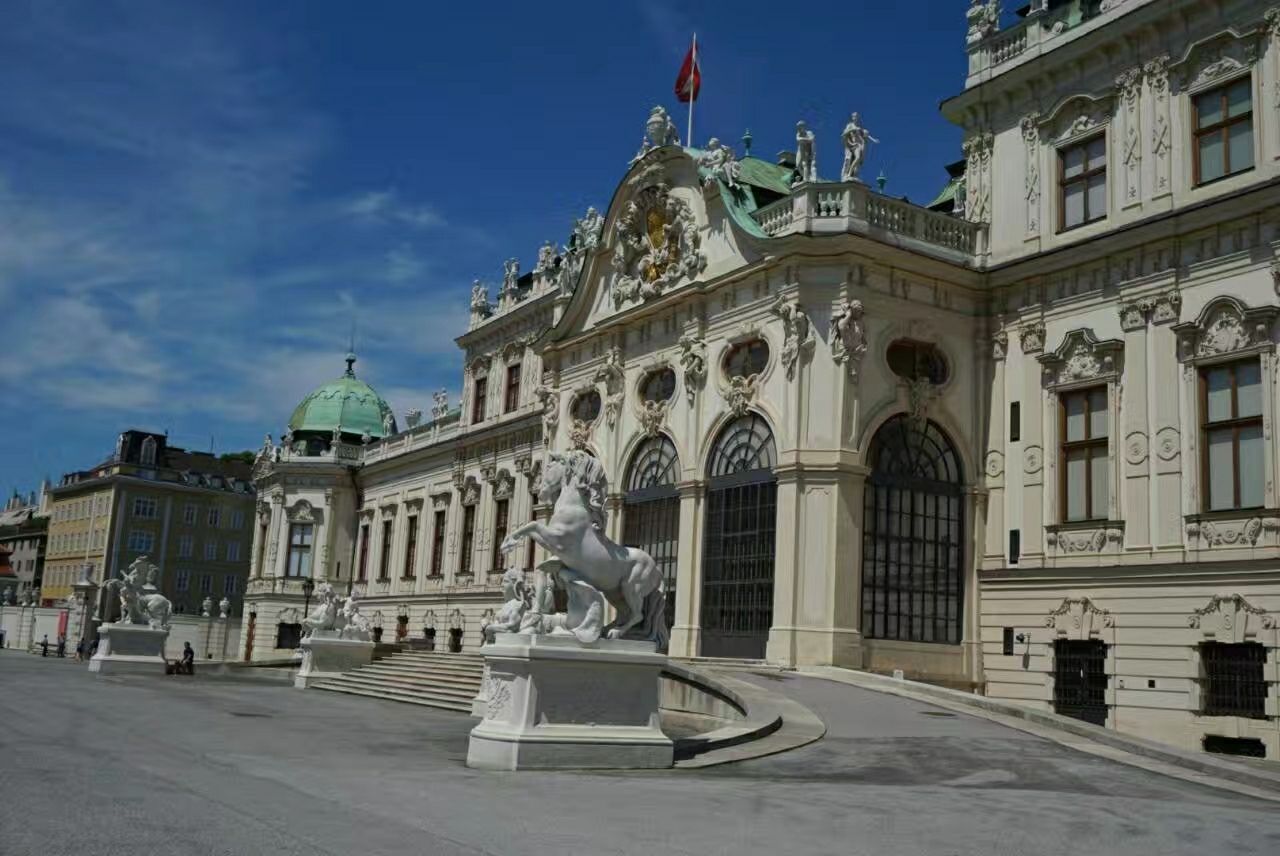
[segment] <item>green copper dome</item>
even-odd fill
[[[331,435],[335,428],[340,428],[343,434],[361,437],[366,431],[374,440],[396,433],[395,421],[390,407],[373,388],[356,377],[353,368],[356,358],[353,353],[346,356],[347,368],[343,376],[321,386],[306,396],[296,408],[289,420],[288,427],[296,436],[299,432],[311,432]]]

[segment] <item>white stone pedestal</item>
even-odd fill
[[[482,693],[488,704],[482,721],[471,731],[467,763],[469,767],[496,770],[543,769],[632,769],[665,768],[673,765],[673,742],[659,729],[660,673],[668,661],[650,642],[601,639],[587,647],[572,636],[525,636],[499,633],[494,642],[481,648],[489,674]]]
[[[166,629],[154,629],[146,625],[116,622],[103,624],[99,629],[99,644],[96,654],[89,660],[88,671],[101,674],[136,673],[148,673],[164,675],[166,662],[164,655],[166,642],[170,631]]]
[[[334,677],[352,669],[372,662],[375,643],[368,641],[353,640],[324,635],[325,631],[315,631],[301,641],[302,666],[294,676],[294,687],[305,688],[315,682]]]

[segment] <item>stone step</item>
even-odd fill
[[[311,688],[404,703],[413,704],[457,712],[470,713],[471,705],[469,701],[463,702],[450,699],[440,699],[417,694],[408,694],[385,690],[365,688],[338,683],[339,678],[313,684]]]
[[[673,658],[672,659],[685,664],[696,667],[742,671],[784,671],[787,667],[763,660],[739,658],[689,657]]]
[[[417,658],[401,655],[383,659],[381,662],[392,662],[427,667],[446,669],[452,669],[475,670],[483,668],[483,660],[479,658],[472,660],[452,659],[444,660]]]
[[[320,682],[329,685],[339,685],[374,691],[386,691],[408,696],[452,700],[460,702],[469,702],[476,694],[475,690],[408,683],[392,679],[380,678],[363,678],[351,672]]]
[[[384,659],[412,660],[426,662],[479,664],[483,663],[483,656],[476,654],[463,654],[433,653],[402,651]]]
[[[357,676],[371,678],[379,678],[383,677],[422,684],[447,686],[461,688],[478,689],[481,683],[481,675],[445,675],[434,672],[427,672],[372,666],[363,668],[347,673]]]

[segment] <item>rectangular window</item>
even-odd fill
[[[1059,231],[1063,231],[1105,218],[1107,211],[1106,188],[1106,142],[1104,134],[1059,150],[1059,182],[1060,186]]]
[[[278,623],[277,628],[276,649],[295,649],[299,648],[302,634],[302,625],[299,623]]]
[[[492,570],[497,571],[502,570],[503,562],[503,555],[499,548],[507,536],[509,521],[509,499],[500,499],[495,501],[495,518],[492,547]]]
[[[190,582],[190,570],[177,570],[175,577],[175,587],[178,592],[185,592],[189,590]]]
[[[407,523],[405,562],[402,576],[406,579],[414,579],[416,572],[416,550],[418,535],[418,526],[419,518],[417,514],[408,516]]]
[[[226,560],[230,562],[238,561],[240,557],[240,542],[236,541],[226,543]]]
[[[217,558],[217,542],[213,540],[205,542],[204,553],[204,559],[207,561],[215,561]]]
[[[1107,518],[1108,512],[1108,480],[1109,470],[1107,434],[1107,391],[1105,386],[1061,394],[1061,498],[1063,523]]]
[[[1202,184],[1250,169],[1254,166],[1254,155],[1251,92],[1251,77],[1244,77],[1230,84],[1195,96],[1193,115],[1194,128],[1193,137],[1195,184]]]
[[[290,534],[288,559],[285,576],[307,578],[311,576],[311,559],[313,531],[313,524],[301,524],[295,523],[290,525]]]
[[[231,522],[231,528],[236,529],[243,529],[245,517],[244,512],[240,510],[233,511]]]
[[[517,409],[520,400],[521,364],[518,363],[507,367],[504,412],[509,413]]]
[[[1202,714],[1208,716],[1237,716],[1262,719],[1266,718],[1265,706],[1267,685],[1264,675],[1266,651],[1263,645],[1257,642],[1237,643],[1210,642],[1200,643],[1203,680],[1202,687]]]
[[[153,533],[142,530],[131,530],[128,539],[128,547],[129,551],[147,553],[153,549],[154,541]]]
[[[458,574],[472,574],[472,561],[474,542],[476,505],[466,505],[464,509],[464,515],[461,550],[461,555]]]
[[[220,525],[220,509],[216,507],[211,507],[208,509],[207,522],[208,526],[212,527],[216,527]]]
[[[1010,404],[1009,419],[1009,438],[1010,442],[1016,442],[1020,441],[1020,402],[1013,402]]]
[[[203,594],[212,594],[212,574],[205,573],[201,575],[200,582],[200,592]]]
[[[473,382],[472,419],[472,423],[477,424],[483,421],[485,417],[487,390],[487,378],[482,377],[477,379]]]
[[[178,554],[179,558],[189,559],[194,555],[194,540],[191,535],[185,534],[179,536],[178,543]]]
[[[445,510],[439,510],[434,513],[431,568],[431,576],[442,576],[444,547],[445,543],[447,518]]]
[[[380,560],[379,571],[379,580],[387,580],[390,576],[390,560],[392,548],[393,530],[393,521],[388,520],[383,522]]]
[[[367,580],[368,547],[369,547],[370,526],[366,523],[361,526],[360,541],[360,552],[358,566],[358,581],[363,582]]]
[[[235,595],[237,591],[237,576],[229,574],[224,576],[224,580],[223,595]]]
[[[1205,510],[1210,511],[1261,507],[1264,503],[1265,472],[1260,363],[1257,357],[1236,362],[1203,367],[1200,373],[1200,388],[1202,423],[1202,452],[1201,469]]]
[[[184,508],[183,517],[184,523],[188,525],[194,525],[197,518],[197,506],[193,504],[186,504]]]
[[[1020,556],[1020,529],[1013,529],[1009,531],[1009,565],[1017,564]]]
[[[148,519],[154,519],[157,515],[157,504],[155,498],[149,498],[139,497],[134,499],[133,508],[133,516]]]

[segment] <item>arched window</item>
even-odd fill
[[[572,402],[570,410],[574,420],[592,424],[599,415],[601,408],[601,399],[599,393],[594,390],[589,390],[577,395]]]
[[[675,372],[670,367],[663,367],[648,373],[641,382],[640,393],[642,401],[660,403],[670,400],[674,393],[676,380]]]
[[[718,435],[708,460],[702,591],[700,624],[703,656],[760,659],[765,656],[769,630],[772,624],[776,517],[776,452],[772,432],[763,418],[751,412],[731,421]]]
[[[862,631],[867,638],[957,644],[962,640],[963,566],[963,475],[955,447],[936,424],[900,414],[887,421],[872,439],[866,459],[871,470],[864,488],[863,546],[861,583]]]
[[[157,443],[153,437],[148,436],[143,441],[141,445],[140,460],[141,464],[147,466],[154,466],[156,463]]]
[[[675,613],[677,559],[679,531],[679,498],[676,486],[679,476],[678,454],[672,442],[663,434],[643,441],[634,454],[626,475],[623,511],[623,544],[645,550],[654,558],[663,575],[666,604],[666,618],[668,629],[673,625]]]

